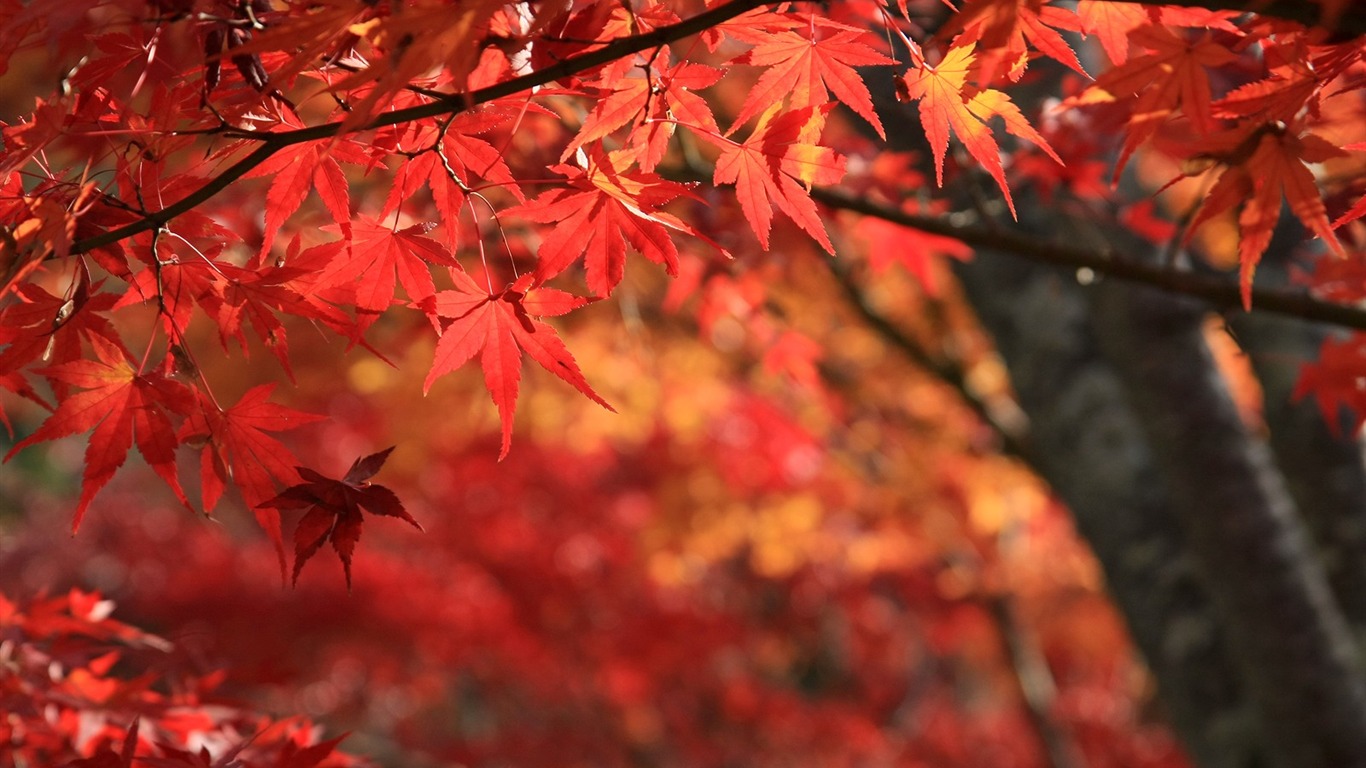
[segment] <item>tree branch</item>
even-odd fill
[[[1239,310],[1243,306],[1237,282],[1187,271],[1154,267],[1109,248],[1100,252],[1063,243],[1049,242],[1025,235],[980,225],[956,223],[947,218],[913,214],[830,188],[812,189],[812,197],[826,206],[858,213],[934,234],[952,238],[975,247],[1003,250],[1035,262],[1079,269],[1084,268],[1121,280],[1145,284],[1173,293],[1199,298],[1219,310]],[[1251,309],[1366,331],[1366,309],[1320,300],[1302,292],[1253,287]]]
[[[856,283],[844,264],[839,259],[821,258],[820,261],[826,265],[850,305],[878,336],[903,354],[913,364],[921,368],[955,391],[961,401],[1000,439],[1002,452],[1034,466],[1037,458],[1030,448],[1027,433],[1000,417],[969,385],[962,369],[951,362],[935,358],[922,346],[869,304],[866,296]]]
[[[479,105],[525,91],[593,68],[642,51],[661,46],[706,30],[774,0],[732,0],[684,21],[646,33],[618,39],[596,50],[566,59],[554,65],[479,90],[384,114],[350,132],[361,132],[438,116],[460,113]],[[146,215],[140,220],[76,242],[69,251],[73,255],[80,254],[162,226],[175,217],[191,210],[212,197],[286,147],[332,137],[341,133],[343,123],[339,121],[296,130],[260,135],[261,145],[176,203]]]

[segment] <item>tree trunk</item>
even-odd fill
[[[1103,349],[1118,371],[1170,486],[1176,511],[1222,626],[1227,630],[1230,651],[1258,719],[1272,765],[1305,768],[1366,766],[1366,696],[1348,631],[1267,447],[1248,435],[1203,340],[1200,306],[1145,288],[1109,281],[1098,294],[1097,315]]]
[[[1002,254],[980,251],[958,270],[970,299],[1008,367],[1019,403],[1030,419],[1030,438],[1037,470],[1071,509],[1080,532],[1089,541],[1106,575],[1107,584],[1157,682],[1159,693],[1173,726],[1198,764],[1207,768],[1254,768],[1262,749],[1253,715],[1204,585],[1199,581],[1163,478],[1159,475],[1145,435],[1128,403],[1117,371],[1102,357],[1091,328],[1089,289],[1078,285],[1073,275]]]

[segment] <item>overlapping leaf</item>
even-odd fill
[[[1082,94],[1068,103],[1075,105],[1100,104],[1137,96],[1131,110],[1125,142],[1116,165],[1116,175],[1123,169],[1132,153],[1180,110],[1198,132],[1206,135],[1218,128],[1211,111],[1212,97],[1208,69],[1222,66],[1235,61],[1238,56],[1225,45],[1208,38],[1192,43],[1163,26],[1147,25],[1129,32],[1129,39],[1148,51],[1103,74]]]
[[[261,506],[278,492],[277,486],[298,483],[297,461],[292,452],[278,440],[267,433],[291,430],[316,421],[323,417],[292,409],[269,401],[275,385],[262,385],[250,389],[233,407],[222,409],[202,398],[180,429],[178,439],[183,443],[204,443],[200,458],[200,473],[203,510],[207,514],[214,510],[229,483],[238,488],[244,500],[276,547],[283,580],[285,565],[281,524],[277,508]]]
[[[1271,240],[1284,200],[1298,219],[1340,256],[1346,252],[1332,230],[1320,192],[1308,165],[1345,155],[1342,150],[1315,134],[1297,135],[1278,123],[1260,126],[1251,125],[1222,134],[1206,144],[1207,156],[1224,163],[1225,167],[1205,198],[1188,231],[1192,232],[1203,223],[1220,213],[1241,205],[1238,221],[1240,230],[1239,252],[1241,289],[1244,306],[1250,309],[1252,280],[1256,266]]]
[[[736,63],[748,64],[767,68],[750,92],[734,120],[732,131],[786,98],[792,110],[823,106],[830,101],[830,93],[872,125],[879,135],[885,138],[883,126],[873,106],[871,95],[854,66],[889,66],[896,63],[865,43],[866,31],[826,22],[759,33],[756,29],[752,36],[733,35],[755,44],[754,48],[736,59]],[[816,31],[832,27],[833,31],[822,35]]]
[[[833,254],[834,248],[808,191],[811,184],[833,184],[844,176],[845,160],[832,150],[814,142],[832,104],[783,112],[777,102],[766,110],[749,136],[741,143],[715,137],[711,140],[723,148],[714,169],[714,184],[733,183],[742,209],[761,245],[768,249],[774,205]]]
[[[935,156],[937,183],[943,185],[943,162],[951,131],[998,184],[1014,216],[1015,208],[1006,180],[999,150],[987,121],[996,115],[1002,118],[1008,133],[1035,143],[1057,162],[1062,163],[1043,137],[1034,130],[1005,93],[997,90],[971,88],[967,81],[975,59],[973,46],[951,48],[937,66],[923,65],[911,68],[899,82],[899,96],[905,100],[918,100],[921,120]]]
[[[678,273],[678,253],[669,230],[706,239],[679,218],[661,209],[664,205],[688,193],[688,187],[650,173],[629,170],[630,153],[607,153],[596,149],[583,155],[583,168],[562,164],[551,169],[568,177],[569,188],[552,190],[513,211],[532,221],[557,224],[543,239],[538,250],[537,283],[544,282],[564,271],[582,255],[589,288],[599,296],[605,296],[622,280],[628,244],[654,263],[663,264],[671,276]]]

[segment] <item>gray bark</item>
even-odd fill
[[[1169,718],[1198,765],[1208,768],[1253,768],[1262,750],[1252,710],[1248,707],[1240,678],[1227,652],[1227,637],[1215,618],[1206,588],[1199,580],[1164,482],[1116,371],[1102,356],[1091,326],[1090,294],[1095,291],[1078,285],[1072,275],[1002,254],[980,251],[957,271],[984,327],[994,336],[1022,408],[1030,418],[1030,439],[1037,470],[1067,504],[1101,564],[1110,590],[1128,623],[1136,645],[1151,668]]]
[[[1227,319],[1237,341],[1247,354],[1263,390],[1264,410],[1271,448],[1286,479],[1288,490],[1310,531],[1336,601],[1352,629],[1359,650],[1366,647],[1366,467],[1349,418],[1330,426],[1311,397],[1297,401],[1292,395],[1302,364],[1313,359],[1332,329],[1299,320],[1240,313]],[[1287,255],[1292,245],[1279,246],[1276,240],[1258,270],[1258,281],[1287,285]]]
[[[1103,350],[1114,365],[1137,412],[1168,483],[1178,518],[1209,594],[1259,726],[1271,765],[1305,768],[1366,765],[1366,697],[1350,636],[1267,447],[1247,433],[1203,340],[1201,307],[1146,288],[1111,282],[1100,293],[1097,316]]]

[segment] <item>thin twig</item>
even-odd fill
[[[645,33],[618,39],[596,50],[572,57],[540,70],[468,93],[385,113],[347,132],[362,132],[439,116],[460,113],[482,104],[519,93],[706,30],[767,3],[772,0],[732,0],[681,22]],[[338,121],[296,130],[258,134],[248,133],[233,134],[235,138],[260,139],[260,146],[182,199],[137,221],[75,242],[70,251],[74,256],[159,227],[206,201],[263,163],[277,152],[290,146],[330,138],[341,133],[344,122]]]

